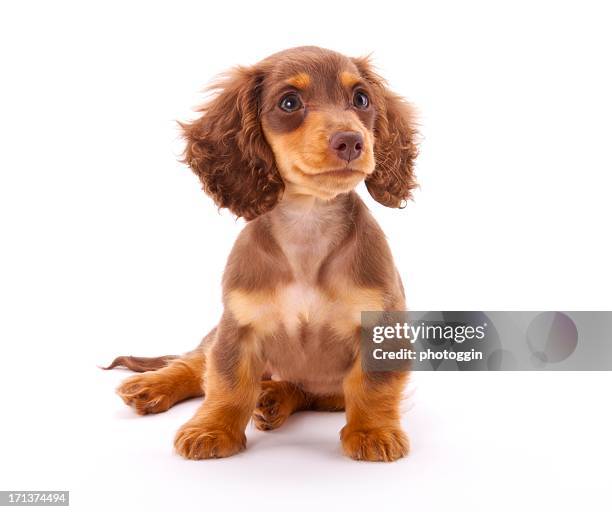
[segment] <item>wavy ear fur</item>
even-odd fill
[[[285,186],[276,167],[274,156],[263,135],[259,117],[259,96],[263,75],[254,67],[248,68],[240,67],[235,69],[210,88],[217,93],[215,97],[198,110],[202,115],[192,123],[180,123],[186,143],[184,160],[200,178],[205,192],[210,195],[220,208],[227,208],[237,216],[250,220],[272,209],[276,204]]]
[[[375,151],[376,167],[374,171],[365,181],[367,189],[376,201],[388,207],[404,207],[407,200],[411,198],[411,190],[416,187],[414,171],[414,162],[418,153],[417,140],[417,135],[412,108],[405,100],[388,89],[384,80],[372,70],[368,58],[358,58],[353,60],[363,78],[371,85],[375,93],[377,113],[374,131],[375,135]]]

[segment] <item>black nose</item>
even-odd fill
[[[345,131],[343,132],[337,132],[330,138],[330,147],[338,156],[340,158],[349,162],[356,159],[360,156],[363,146],[363,138],[360,133],[352,131]]]

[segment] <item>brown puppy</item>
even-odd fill
[[[295,410],[346,410],[347,422],[341,433],[342,450],[351,458],[375,461],[392,461],[408,453],[408,441],[400,426],[399,404],[407,373],[384,372],[373,374],[364,372],[359,358],[361,310],[404,310],[404,291],[383,233],[353,189],[362,179],[375,200],[389,207],[401,207],[414,187],[413,162],[417,152],[410,105],[388,90],[364,58],[354,59],[313,46],[282,51],[249,68],[238,67],[214,87],[219,94],[202,108],[199,120],[182,126],[187,144],[185,158],[216,203],[249,221],[233,247],[223,278],[224,312],[217,327],[208,334],[198,348],[186,355],[157,358],[118,358],[111,367],[122,365],[145,373],[128,379],[117,389],[120,396],[140,414],[161,412],[189,397],[206,395],[197,414],[176,433],[175,446],[180,454],[191,459],[232,456],[246,447],[245,428],[251,416],[259,430],[277,429]]]

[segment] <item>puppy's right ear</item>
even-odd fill
[[[411,197],[411,190],[417,186],[414,174],[414,162],[418,153],[417,141],[418,137],[414,113],[412,107],[400,97],[389,90],[385,82],[378,74],[374,72],[367,57],[352,59],[362,75],[375,93],[377,113],[375,124],[375,143],[374,148],[376,163],[375,171],[365,181],[366,187],[374,199],[387,207],[402,208]]]
[[[235,69],[209,88],[217,93],[209,102],[199,109],[201,116],[192,123],[180,123],[186,143],[184,160],[201,179],[204,191],[209,194],[220,208],[227,208],[237,216],[250,220],[272,209],[278,201],[284,189],[283,181],[277,169],[273,153],[263,135],[259,114],[259,97],[264,75],[256,69],[239,67]]]

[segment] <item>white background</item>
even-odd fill
[[[342,457],[337,440],[343,414],[301,413],[275,433],[258,433],[249,428],[249,448],[244,454],[222,461],[186,462],[171,451],[174,432],[197,409],[198,400],[183,403],[164,415],[140,418],[125,406],[112,391],[128,372],[97,370],[117,354],[158,355],[192,349],[220,315],[220,276],[229,250],[242,225],[227,212],[219,214],[188,169],[176,161],[182,148],[174,120],[190,118],[205,83],[232,65],[253,63],[278,49],[312,43],[353,55],[372,54],[380,72],[420,110],[423,139],[417,174],[421,187],[406,210],[388,210],[366,198],[390,240],[406,289],[411,310],[612,309],[610,222],[612,92],[610,17],[604,2],[390,2],[356,1],[151,3],[3,2],[0,8],[0,362],[0,489],[70,489],[73,510],[170,510],[176,501],[178,510],[251,510],[352,509],[461,510],[610,510],[611,373],[417,374],[409,387],[403,420],[412,440],[412,455],[392,465],[356,463]]]

